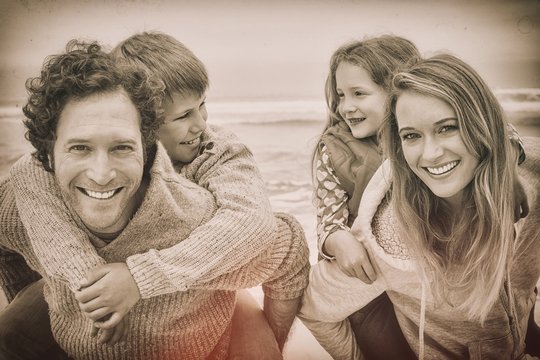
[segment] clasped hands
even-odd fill
[[[126,333],[128,326],[128,319],[127,314],[140,298],[139,290],[134,279],[125,263],[112,263],[98,266],[92,269],[87,272],[86,279],[81,282],[79,290],[75,291],[75,298],[79,303],[79,307],[86,317],[93,321],[94,325],[91,335],[96,336],[99,334],[98,342],[103,343],[114,344],[123,339]]]

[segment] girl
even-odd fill
[[[388,160],[379,168],[366,189],[359,208],[360,217],[354,222],[352,233],[366,245],[376,265],[379,277],[370,285],[344,274],[334,262],[323,261],[313,267],[300,315],[310,324],[323,324],[326,330],[323,337],[344,345],[341,349],[331,348],[335,358],[361,358],[345,317],[385,291],[393,304],[401,329],[411,347],[420,358],[520,358],[524,353],[528,318],[535,300],[534,289],[540,274],[538,194],[539,162],[537,140],[525,148],[532,157],[520,171],[525,177],[524,186],[532,204],[530,216],[514,225],[514,207],[515,161],[502,111],[494,95],[471,67],[452,55],[440,55],[417,63],[395,76],[388,112],[382,131],[381,142]],[[335,295],[341,300],[336,307]]]

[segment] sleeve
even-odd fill
[[[310,266],[309,259],[309,250],[303,229],[299,222],[292,216],[284,213],[275,213],[278,226],[277,230],[271,240],[269,248],[252,259],[246,264],[231,272],[219,276],[205,283],[200,284],[195,288],[217,290],[234,290],[253,287],[262,283],[263,292],[271,299],[286,300],[301,297],[307,286]]]
[[[518,165],[520,165],[525,161],[526,157],[526,155],[523,142],[517,131],[517,130],[512,124],[508,123],[507,123],[509,138],[512,144],[517,148],[518,152]]]
[[[21,255],[4,248],[0,246],[0,285],[8,301],[11,302],[20,290],[21,290],[26,286],[40,279],[39,274],[32,270]]]
[[[317,219],[317,229],[319,254],[326,259],[334,259],[323,252],[324,243],[329,235],[336,231],[341,229],[346,231],[350,230],[347,224],[349,213],[347,202],[348,198],[348,194],[342,187],[339,180],[331,166],[326,146],[321,142],[314,160],[314,182],[315,186],[314,201],[316,207]]]
[[[244,266],[264,251],[269,248],[276,229],[276,224],[261,176],[249,149],[244,145],[234,139],[228,139],[222,143],[208,142],[206,151],[183,169],[182,173],[189,179],[210,191],[214,196],[218,209],[211,219],[194,230],[188,238],[169,248],[131,256],[127,260],[127,264],[138,285],[142,297],[145,298],[175,291],[199,287],[215,278],[234,271]]]
[[[59,189],[52,173],[45,171],[37,161],[29,155],[25,155],[14,164],[10,170],[10,179],[14,190],[18,212],[28,234],[35,254],[47,275],[68,283],[72,290],[77,289],[81,280],[85,278],[86,271],[98,265],[105,264],[105,260],[99,256],[84,231],[79,228],[70,214],[61,197]]]
[[[29,267],[22,255],[17,252],[13,244],[22,243],[26,238],[24,228],[20,222],[11,186],[8,186],[8,177],[0,182],[0,281],[0,285],[8,301],[10,303],[20,290],[39,279],[40,275]]]

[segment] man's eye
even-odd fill
[[[115,147],[114,150],[118,152],[125,153],[130,152],[134,150],[132,146],[128,145],[119,145]]]
[[[69,150],[71,152],[79,153],[84,152],[89,150],[89,147],[85,145],[74,145],[70,147]]]

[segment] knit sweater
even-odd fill
[[[235,302],[235,289],[251,287],[264,282],[263,289],[268,296],[277,299],[291,299],[301,295],[306,285],[308,266],[307,246],[301,226],[291,216],[281,215],[276,216],[277,231],[268,239],[266,249],[256,252],[248,246],[233,249],[236,256],[246,259],[244,264],[232,270],[228,269],[186,287],[187,280],[182,271],[183,252],[174,257],[174,251],[182,246],[181,240],[212,218],[217,208],[216,201],[210,192],[182,176],[178,176],[163,148],[159,145],[146,195],[139,209],[122,233],[107,245],[84,229],[85,236],[89,237],[94,245],[93,251],[75,257],[70,261],[79,269],[93,263],[86,261],[86,257],[98,256],[106,262],[127,262],[141,289],[152,289],[128,312],[129,322],[126,341],[111,346],[98,344],[97,338],[89,336],[93,323],[83,316],[65,279],[49,275],[33,248],[18,212],[10,178],[0,183],[0,283],[10,299],[23,284],[19,279],[30,281],[36,276],[32,269],[45,279],[44,293],[50,309],[52,331],[58,343],[74,359],[197,359],[210,358],[221,359],[226,356],[230,331],[230,324]],[[190,259],[197,259],[204,270],[206,251],[220,252],[208,239],[201,239],[201,248],[205,251],[189,253]],[[44,255],[53,258],[65,247],[42,249]],[[75,215],[70,220],[81,229],[86,228]],[[68,224],[57,224],[59,233],[70,230]],[[243,236],[240,241],[250,245],[251,238]],[[21,253],[29,267],[24,264],[15,253]],[[40,232],[40,225],[35,223],[33,231]],[[148,254],[139,258],[137,254]]]
[[[423,285],[416,270],[416,263],[411,259],[394,226],[395,222],[385,197],[391,182],[390,168],[387,162],[376,172],[366,189],[359,208],[360,213],[351,230],[366,245],[377,268],[378,279],[372,284],[368,285],[358,279],[347,276],[339,270],[335,262],[321,261],[311,271],[309,285],[305,293],[300,315],[305,320],[326,323],[324,336],[331,343],[351,344],[355,338],[345,317],[367,304],[385,290],[392,301],[402,331],[413,350],[429,359],[461,359],[465,358],[513,359],[522,357],[529,313],[536,299],[534,288],[540,276],[540,143],[538,138],[523,138],[528,159],[518,168],[530,203],[530,214],[516,225],[517,233],[515,259],[499,298],[488,315],[484,324],[469,319],[450,304],[460,303],[458,298],[450,298],[444,303],[436,303]],[[339,355],[347,357],[346,352]]]
[[[164,249],[158,253],[150,252],[129,256],[127,262],[143,298],[178,290],[184,290],[242,266],[268,246],[268,238],[272,236],[275,229],[275,222],[268,199],[264,191],[264,185],[251,153],[232,133],[217,127],[208,128],[203,135],[200,153],[190,164],[177,164],[176,169],[186,178],[210,191],[215,199],[217,210],[209,221],[189,232],[179,228],[178,239],[183,241],[172,250]],[[10,170],[10,178],[15,190],[15,196],[21,220],[27,229],[35,251],[48,275],[68,281],[72,289],[76,289],[88,269],[106,262],[95,251],[94,246],[101,247],[105,244],[98,240],[91,244],[86,235],[73,221],[60,197],[54,196],[59,190],[53,175],[45,170],[28,154],[16,162]],[[176,262],[173,269],[162,265],[172,261]],[[50,249],[62,247],[52,258]],[[170,283],[169,278],[177,278],[176,286]],[[150,266],[153,275],[148,277]],[[179,275],[183,280],[178,283]],[[71,225],[66,229],[65,224]]]

